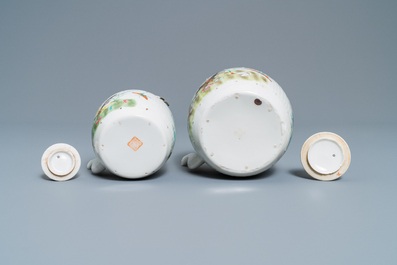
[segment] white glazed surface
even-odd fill
[[[342,137],[334,133],[328,132],[321,132],[313,135],[306,140],[301,149],[301,162],[306,172],[313,178],[324,181],[330,181],[338,179],[346,172],[349,167],[351,159],[351,153],[348,145]]]
[[[109,98],[98,111],[94,121],[92,135],[92,143],[98,162],[91,161],[88,166],[95,174],[106,168],[111,172],[121,177],[130,178],[140,178],[152,174],[161,168],[170,156],[175,142],[175,128],[172,114],[165,102],[158,96],[146,91],[140,90],[127,90],[118,93]]]
[[[220,172],[234,176],[248,176],[260,173],[274,165],[282,156],[285,152],[291,139],[293,122],[292,111],[289,101],[281,87],[271,78],[255,70],[244,68],[232,68],[220,72],[210,78],[200,87],[192,101],[189,116],[189,133],[192,144],[198,155],[209,165]]]
[[[80,168],[81,164],[81,159],[79,154],[75,148],[67,144],[62,143],[58,143],[51,146],[46,149],[42,156],[41,161],[41,165],[44,173],[51,179],[57,181],[64,181],[68,180],[72,178],[76,175]]]
[[[73,169],[75,165],[75,162],[73,156],[67,152],[63,151],[58,151],[51,154],[48,160],[48,165],[49,169],[52,173],[57,175],[62,176],[69,174]]]
[[[313,169],[319,173],[324,174],[330,174],[336,172],[342,166],[344,159],[343,152],[341,148],[335,141],[326,139],[322,139],[317,141],[310,146],[308,153],[308,161],[310,165]]]

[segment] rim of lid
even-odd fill
[[[41,163],[42,169],[46,176],[53,180],[58,181],[64,181],[69,180],[75,176],[79,170],[81,165],[81,159],[79,154],[77,150],[73,146],[63,143],[58,143],[53,145],[52,145],[46,149],[42,156]],[[53,155],[58,152],[66,152],[71,156],[73,165],[72,169],[69,173],[65,174],[58,174],[52,169],[51,171],[51,166],[49,165],[49,161]]]
[[[305,142],[302,147],[301,152],[301,162],[306,172],[312,177],[319,180],[325,181],[329,181],[337,179],[341,177],[347,170],[350,164],[351,159],[351,155],[349,147],[342,137],[334,133],[330,132],[319,132],[309,137]],[[330,140],[336,142],[342,150],[344,158],[342,164],[339,169],[332,173],[328,174],[323,174],[318,172],[311,167],[308,158],[308,153],[312,145],[321,140]]]

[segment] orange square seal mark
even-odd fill
[[[128,146],[134,150],[135,151],[137,151],[143,144],[144,143],[140,141],[137,137],[133,137],[129,143],[128,141]]]

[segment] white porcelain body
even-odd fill
[[[189,134],[191,142],[198,155],[209,165],[221,173],[234,176],[251,176],[265,171],[277,162],[285,152],[292,136],[293,126],[293,115],[290,103],[282,88],[272,79],[266,75],[256,70],[245,68],[231,68],[217,73],[205,81],[196,93],[192,101],[189,112],[188,125]]]
[[[175,142],[175,129],[173,117],[170,110],[163,99],[149,92],[141,90],[126,90],[113,95],[102,104],[97,113],[94,120],[92,130],[92,145],[96,156],[99,161],[90,162],[88,166],[93,172],[97,173],[103,169],[101,165],[106,168],[111,172],[121,177],[128,178],[138,178],[145,177],[155,172],[161,168],[170,156]],[[100,169],[92,168],[96,167]]]

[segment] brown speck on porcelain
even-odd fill
[[[273,110],[270,108],[267,110],[270,112]]]
[[[245,166],[245,169],[248,169],[248,166]]]
[[[148,110],[148,108],[145,109]]]
[[[279,99],[274,97],[274,93],[272,90],[281,88],[275,88],[276,84],[269,86],[264,84],[270,80],[261,80],[262,73],[243,68],[239,68],[221,72],[213,78],[217,83],[212,85],[220,92],[212,92],[207,86],[212,80],[208,79],[200,88],[196,93],[194,97],[195,101],[191,105],[189,133],[190,139],[195,149],[199,152],[198,156],[206,157],[210,156],[210,160],[214,159],[214,167],[225,170],[219,171],[227,175],[236,176],[249,176],[257,174],[258,168],[263,169],[265,164],[261,161],[252,164],[248,157],[246,162],[240,158],[240,165],[232,162],[225,162],[224,156],[230,155],[227,152],[223,153],[222,146],[228,146],[233,145],[242,146],[248,143],[255,146],[256,142],[252,140],[251,130],[256,133],[261,130],[273,137],[270,142],[262,141],[258,141],[258,148],[255,148],[255,153],[261,154],[263,151],[267,164],[273,164],[278,161],[273,161],[272,153],[277,153],[278,157],[281,151],[279,147],[284,149],[284,145],[274,144],[274,149],[266,150],[271,147],[271,142],[285,141],[287,137],[281,136],[290,133],[290,126],[281,126],[279,121],[286,120],[285,123],[289,125],[289,117],[285,113],[284,108],[289,108],[289,101],[284,97]],[[218,126],[218,118],[222,116],[223,109],[236,104],[245,104],[244,101],[251,105],[243,106],[247,108],[247,116],[240,117],[247,125],[244,131],[247,130],[247,136],[243,135],[243,130],[235,132],[240,127],[235,126],[236,122],[231,118],[229,122]],[[258,121],[250,116],[252,110],[252,116],[260,116],[259,110],[266,112],[266,107],[272,109],[280,100],[283,104],[283,107],[274,112],[272,111],[265,115],[264,120],[272,125],[271,130],[261,124],[254,124]],[[222,142],[213,147],[209,145],[219,142],[216,136],[218,131],[221,132],[226,131],[234,136],[229,136],[233,142],[231,143]],[[245,154],[249,154],[250,150],[244,150],[239,151],[238,148],[233,148],[234,153],[230,156],[239,155],[245,159]],[[242,94],[241,103],[233,102],[233,96],[238,100],[241,92]],[[250,88],[244,86],[248,81],[239,82],[244,79],[249,80]],[[222,162],[212,157],[217,151],[217,158],[222,159]],[[206,150],[203,145],[208,145],[213,151]],[[204,104],[198,109],[196,103],[200,103],[200,101]],[[232,70],[236,73],[229,76],[228,72]],[[202,131],[200,125],[206,128],[206,133]],[[198,124],[193,124],[193,119],[198,120]],[[221,80],[216,79],[224,75],[226,76]],[[210,93],[204,95],[200,93],[207,91]],[[236,80],[231,77],[236,76],[240,79]],[[241,84],[232,84],[232,80]],[[244,88],[241,91],[236,89],[240,87]],[[260,89],[261,85],[267,89]],[[253,93],[246,94],[246,90]],[[237,74],[242,73],[242,78]],[[217,103],[222,101],[222,105]],[[198,138],[196,143],[194,138]],[[250,165],[243,166],[245,163]],[[218,83],[221,90],[218,89]],[[226,89],[229,85],[230,89]]]

